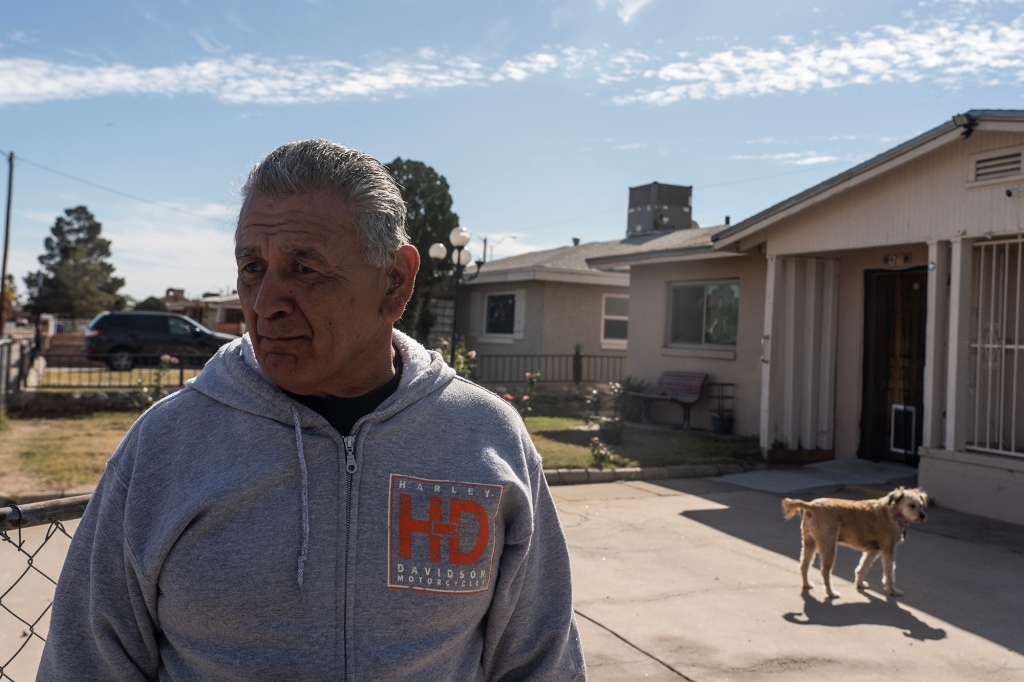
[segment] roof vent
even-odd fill
[[[975,182],[1018,176],[1022,174],[1022,153],[1019,151],[1014,153],[1004,154],[979,159],[975,161],[974,178]]]
[[[576,236],[572,237],[572,242],[573,246],[579,246],[580,244],[580,237],[574,237]]]

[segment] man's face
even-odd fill
[[[391,318],[383,309],[388,298],[389,269],[366,264],[350,208],[330,191],[318,190],[283,198],[249,195],[242,208],[236,234],[237,288],[255,354],[266,375],[281,388],[302,395],[355,397],[384,384],[392,375]]]

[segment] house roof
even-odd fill
[[[623,267],[644,262],[654,262],[662,260],[679,260],[691,256],[706,257],[712,251],[714,235],[729,227],[727,224],[714,227],[680,230],[633,236],[614,242],[615,248],[587,259],[588,265],[595,268],[608,267]]]
[[[964,128],[953,123],[952,119],[862,163],[805,190],[715,234],[713,238],[715,248],[720,249],[767,227],[776,221],[803,209],[917,157],[934,149],[971,134],[975,130],[1019,130],[1024,122],[1024,110],[970,110],[966,114],[972,122],[969,128]]]
[[[622,240],[582,243],[576,246],[568,246],[522,254],[488,262],[482,268],[478,277],[467,284],[481,284],[497,282],[538,280],[563,281],[628,286],[628,271],[606,267],[593,267],[588,264],[588,259],[615,253],[622,248]]]

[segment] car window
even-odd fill
[[[177,317],[168,318],[168,321],[172,335],[191,337],[197,329],[194,326],[185,320]]]
[[[109,315],[100,321],[101,327],[108,330],[121,329],[130,329],[136,326],[132,324],[132,320],[129,316],[113,315]]]
[[[166,333],[168,328],[164,317],[157,315],[136,315],[131,326],[137,329],[153,332]]]

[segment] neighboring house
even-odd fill
[[[1024,524],[1024,226],[1024,111],[971,111],[716,234],[711,249],[679,252],[657,248],[589,260],[594,267],[630,266],[632,311],[626,372],[654,381],[667,368],[709,371],[712,381],[736,383],[736,431],[759,436],[763,451],[815,451],[820,456],[895,460],[919,465],[919,481],[944,507]],[[723,342],[717,327],[736,327],[735,340]]]
[[[477,276],[464,284],[459,293],[458,328],[470,348],[482,356],[570,356],[576,352],[596,358],[625,358],[630,321],[629,272],[624,266],[592,266],[588,260],[624,254],[652,241],[667,240],[674,243],[694,239],[699,232],[690,217],[690,187],[654,183],[630,189],[626,238],[619,240],[583,243],[576,237],[570,246],[523,254],[486,263]],[[607,372],[588,372],[599,382],[623,379],[620,362],[606,364]],[[489,382],[484,362],[478,380]]]
[[[477,277],[463,284],[459,290],[458,328],[467,345],[481,356],[571,356],[579,345],[581,355],[621,358],[615,367],[619,368],[625,355],[629,315],[629,277],[627,272],[587,267],[587,257],[616,252],[620,242],[593,242],[514,256],[486,263]],[[510,381],[508,374],[490,361],[478,363],[478,381]],[[622,377],[606,375],[600,378],[607,381]],[[539,365],[522,365],[537,370]]]
[[[161,299],[167,307],[168,311],[183,314],[202,324],[209,329],[220,332],[241,335],[247,331],[240,302],[237,293],[225,295],[205,294],[199,299],[188,299],[184,294],[184,289],[168,289],[165,297]]]

